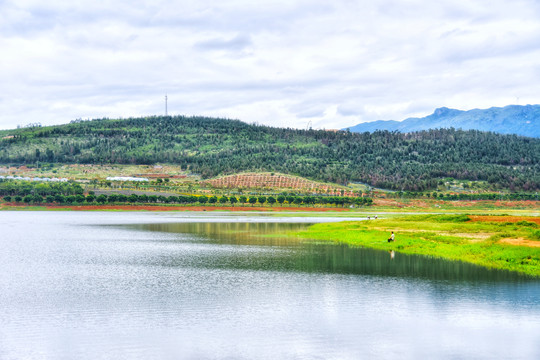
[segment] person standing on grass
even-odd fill
[[[390,238],[389,237],[388,242],[394,242],[395,236],[393,232],[392,230]]]

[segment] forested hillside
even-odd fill
[[[382,188],[421,191],[434,188],[439,179],[446,177],[473,180],[486,180],[495,187],[530,191],[540,189],[540,140],[512,135],[505,135],[476,131],[464,131],[452,129],[433,130],[404,134],[379,130],[373,133],[358,133],[287,129],[247,124],[240,121],[200,117],[166,116],[115,120],[105,119],[75,122],[67,125],[18,129],[0,132],[0,164],[30,164],[44,162],[101,164],[106,163],[141,164],[166,163],[180,164],[207,178],[222,174],[231,174],[243,171],[273,171],[292,174],[318,180],[342,183],[353,181],[364,182]]]

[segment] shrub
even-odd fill
[[[106,201],[107,203],[107,196],[103,194],[99,195],[96,199],[97,202],[101,204],[105,203]]]

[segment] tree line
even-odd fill
[[[157,116],[117,120],[101,119],[57,126],[3,131],[0,135],[9,135],[0,140],[0,164],[32,164],[38,162],[100,164],[147,164],[166,163],[177,164],[205,178],[247,171],[280,172],[333,183],[361,182],[391,190],[428,191],[436,188],[438,179],[448,177],[464,180],[485,181],[494,189],[508,189],[512,191],[535,191],[540,189],[540,139],[471,130],[439,129],[408,133],[377,131],[373,133],[353,133],[346,131],[303,130],[247,124],[237,120],[176,116]]]
[[[176,195],[167,196],[161,195],[132,194],[128,195],[114,193],[97,195],[92,191],[85,195],[81,186],[75,182],[61,183],[39,183],[24,181],[0,181],[0,195],[5,202],[11,202],[33,204],[47,203],[64,205],[69,204],[117,204],[121,203],[140,204],[169,204],[228,205],[235,206],[236,204],[245,205],[266,205],[273,206],[277,204],[281,205],[311,206],[315,205],[330,206],[369,206],[373,203],[372,199],[367,197],[317,196],[282,195],[272,196],[236,196]]]
[[[387,194],[388,197],[395,198],[415,199],[422,198],[429,198],[447,201],[454,201],[459,200],[468,201],[491,200],[527,201],[534,201],[540,200],[540,195],[537,193],[488,193],[442,193],[434,192],[432,193],[428,192],[424,193],[410,192],[399,192]]]

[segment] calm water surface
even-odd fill
[[[489,271],[475,266],[395,253],[392,259],[389,253],[285,238],[278,235],[302,228],[310,223],[333,220],[325,218],[283,218],[253,215],[161,213],[0,212],[0,359],[334,359],[409,358],[540,359],[540,281],[505,272]]]

